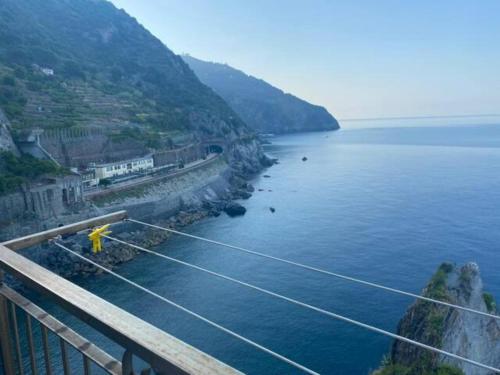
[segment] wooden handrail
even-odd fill
[[[127,211],[124,210],[71,224],[59,227],[11,240],[2,243],[2,245],[12,250],[18,250],[39,244],[60,235],[71,234],[100,225],[118,222],[126,218],[127,218]]]
[[[27,286],[54,300],[57,304],[88,324],[152,366],[158,374],[238,374],[238,371],[142,320],[46,269],[4,246],[0,244],[0,267],[20,280]]]

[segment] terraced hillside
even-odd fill
[[[145,140],[164,138],[173,133],[190,133],[200,137],[222,136],[237,139],[242,136],[248,137],[250,132],[244,122],[210,89],[202,84],[186,64],[133,18],[104,0],[0,0],[0,105],[16,130],[36,128],[51,129],[57,128],[100,127],[116,135],[126,128],[138,128]]]

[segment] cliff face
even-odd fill
[[[13,141],[9,128],[9,124],[8,120],[0,108],[0,151],[8,151],[12,152],[17,155],[18,151],[16,146]]]
[[[442,349],[449,352],[498,368],[500,364],[500,322],[493,318],[483,317],[463,311],[456,310],[426,302],[418,301],[410,307],[398,325],[398,334]],[[433,298],[485,312],[496,314],[496,307],[492,296],[484,292],[478,266],[474,263],[470,263],[460,268],[450,264],[442,264],[423,292],[424,296]],[[469,364],[427,351],[405,343],[394,341],[390,355],[389,362],[378,374],[382,375],[397,374],[444,374],[488,375],[493,373]]]
[[[189,56],[183,56],[184,59],[194,71],[200,80],[219,94],[246,123],[259,132],[276,134],[303,131],[326,130],[334,130],[339,128],[338,122],[325,108],[311,104],[292,95],[288,94],[264,81],[248,75],[243,72],[226,65],[202,61]]]

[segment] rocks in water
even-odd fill
[[[239,204],[235,202],[229,202],[224,209],[224,212],[231,217],[240,216],[244,215],[246,212],[246,208]]]
[[[260,188],[257,190],[260,192],[264,191],[264,189]]]
[[[233,195],[235,199],[249,199],[252,195],[251,193],[245,190],[237,190],[233,192]]]
[[[274,213],[276,211],[274,207],[269,207],[269,210],[272,212],[270,213]]]
[[[269,178],[272,176],[265,174],[267,175],[263,175],[264,178]]]
[[[303,162],[307,161],[308,159],[305,155],[302,159]]]

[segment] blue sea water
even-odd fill
[[[335,132],[298,134],[274,138],[266,150],[281,162],[265,172],[270,178],[259,176],[253,182],[256,190],[252,198],[241,202],[248,210],[246,216],[231,218],[224,215],[204,220],[188,228],[190,233],[245,247],[269,254],[416,293],[420,292],[441,262],[447,261],[463,264],[472,260],[479,264],[486,289],[500,299],[500,123],[485,125],[386,127],[348,129]],[[148,255],[142,255],[117,269],[120,274],[322,374],[366,374],[377,367],[392,341],[385,337],[179,265]],[[412,299],[303,270],[185,238],[175,237],[155,249],[166,254],[393,332]],[[297,370],[109,276],[77,280],[84,287],[200,349],[245,372],[252,374],[295,374]],[[46,306],[63,320],[75,323],[75,319],[52,307]],[[82,326],[84,334],[104,343],[104,339],[96,337]]]

